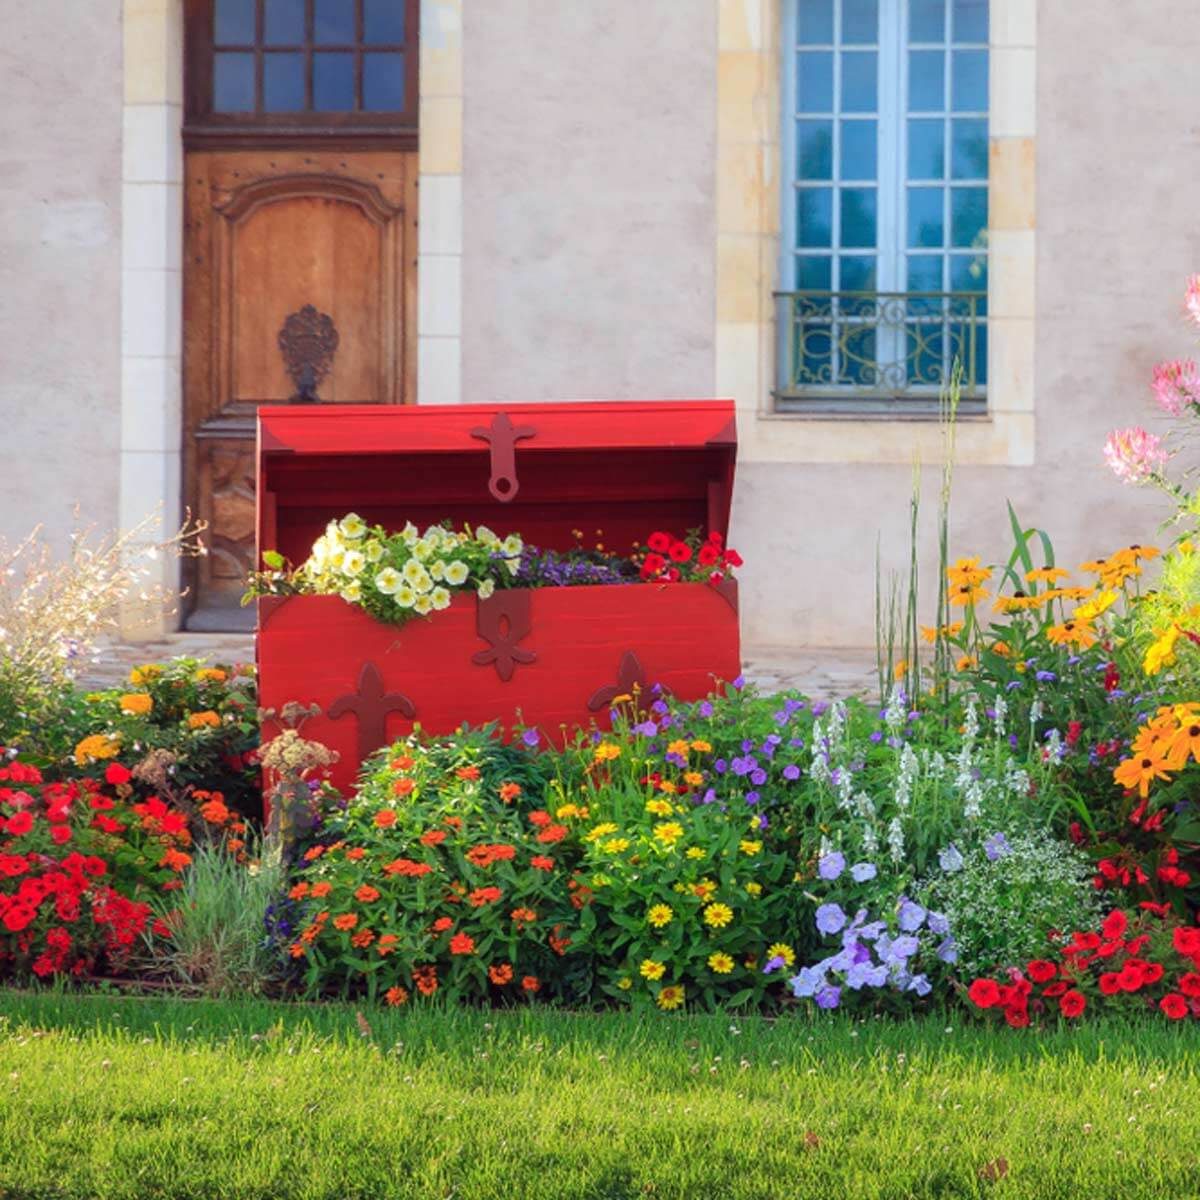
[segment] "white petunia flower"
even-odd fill
[[[445,587],[436,587],[430,595],[432,605],[435,610],[443,610],[449,607],[451,603],[451,594]]]
[[[376,577],[374,583],[376,590],[385,595],[396,595],[404,583],[404,577],[392,567],[384,567]]]
[[[366,557],[360,550],[349,550],[344,552],[341,568],[344,573],[352,577],[359,575],[365,569],[367,561]]]
[[[367,527],[363,519],[353,512],[341,519],[339,524],[341,535],[350,540],[359,540],[365,535]]]
[[[342,599],[352,603],[358,603],[361,599],[361,585],[359,579],[353,579],[341,592]]]
[[[523,547],[523,543],[521,537],[516,534],[511,534],[502,542],[502,549],[506,555],[514,556],[518,556],[522,553]]]
[[[400,534],[401,539],[410,547],[414,545],[419,538],[419,532],[417,528],[412,522],[407,522]]]
[[[476,539],[481,543],[489,547],[499,545],[500,541],[498,537],[491,529],[483,525],[476,527],[475,533]]]
[[[417,596],[413,606],[415,611],[422,615],[426,615],[432,610],[433,606],[431,597],[427,594]]]
[[[364,550],[367,561],[373,564],[380,562],[384,554],[384,548],[381,542],[371,540],[364,545]]]
[[[460,560],[454,560],[444,567],[444,580],[452,586],[460,586],[467,581],[469,574],[469,567]]]
[[[485,600],[491,597],[495,590],[495,584],[493,580],[489,578],[484,580],[478,585],[477,592],[478,597]]]
[[[439,559],[435,559],[429,566],[429,573],[433,580],[440,581],[444,578],[445,569],[445,565],[443,561]]]
[[[398,607],[405,609],[413,607],[417,597],[415,592],[412,587],[406,584],[402,584],[393,597],[394,601]]]
[[[405,564],[403,570],[403,574],[405,581],[411,585],[415,585],[416,581],[427,574],[422,564],[415,559],[410,559]]]

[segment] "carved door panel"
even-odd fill
[[[416,155],[405,152],[190,151],[187,161],[185,200],[185,298],[184,302],[185,494],[196,515],[210,524],[205,539],[209,553],[194,563],[191,625],[216,628],[230,624],[254,555],[254,413],[261,403],[402,403],[414,400],[416,331]]]

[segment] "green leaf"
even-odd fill
[[[282,569],[285,563],[285,559],[279,552],[272,550],[267,550],[262,553],[262,561],[269,567],[276,570]]]

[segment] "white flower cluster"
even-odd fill
[[[422,533],[411,521],[397,534],[389,536],[381,527],[370,527],[354,512],[332,522],[314,544],[310,556],[300,569],[299,577],[316,592],[338,594],[348,602],[361,604],[371,595],[384,598],[400,617],[410,614],[424,615],[449,608],[454,591],[473,585],[479,596],[486,599],[495,589],[494,573],[507,568],[510,575],[516,574],[523,547],[521,538],[514,534],[502,539],[484,526],[458,532],[433,524]]]

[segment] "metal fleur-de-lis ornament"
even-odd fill
[[[363,664],[359,675],[357,692],[344,695],[334,701],[327,712],[330,718],[337,719],[348,713],[356,715],[358,724],[358,752],[360,761],[387,743],[386,725],[388,713],[398,712],[411,721],[416,715],[415,705],[405,694],[397,692],[386,693],[382,674],[373,662],[368,661]]]
[[[644,691],[646,687],[644,670],[635,652],[631,650],[624,653],[619,667],[616,683],[603,686],[594,693],[587,704],[589,711],[596,712],[611,705],[618,696],[632,696],[636,690]]]

